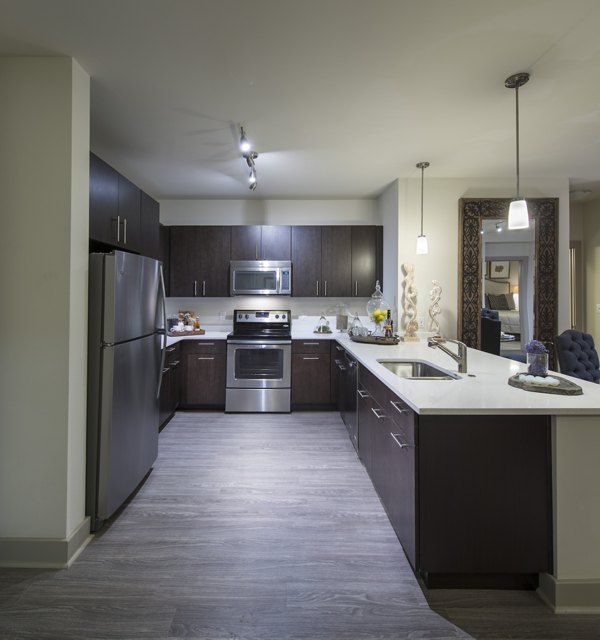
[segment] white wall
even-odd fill
[[[400,301],[398,294],[399,267],[398,260],[398,218],[400,191],[400,182],[396,180],[386,188],[377,201],[380,220],[384,227],[383,242],[383,277],[384,281],[382,287],[385,299],[392,305],[397,319]]]
[[[0,82],[3,88],[0,112],[0,210],[2,214],[2,233],[0,237],[0,287],[3,293],[3,312],[0,316],[3,355],[0,390],[0,538],[65,539],[84,522],[85,452],[86,343],[89,127],[89,78],[71,58],[5,58],[0,58]]]
[[[600,343],[600,313],[596,310],[600,300],[600,201],[593,201],[582,206],[582,222],[584,274],[584,294],[585,306],[584,311],[585,323],[584,330],[593,335],[596,343]]]
[[[192,225],[211,224],[234,225],[252,224],[289,225],[324,225],[328,224],[353,225],[375,225],[382,224],[378,215],[376,199],[359,199],[355,200],[160,200],[160,221],[166,225]]]

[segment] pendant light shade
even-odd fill
[[[529,219],[527,205],[524,199],[512,201],[509,207],[508,222],[508,228],[516,230],[519,229],[524,229],[529,227]]]
[[[431,164],[428,162],[420,162],[415,166],[421,170],[421,215],[421,219],[420,234],[417,239],[416,248],[416,253],[420,255],[428,254],[428,242],[426,237],[423,232],[423,206],[424,184],[424,170]]]
[[[505,87],[515,90],[516,106],[516,199],[510,205],[508,219],[508,229],[523,229],[529,227],[529,219],[526,201],[519,196],[520,180],[519,147],[519,114],[518,91],[520,87],[527,83],[530,77],[528,73],[523,72],[512,75],[505,80]]]

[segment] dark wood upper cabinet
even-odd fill
[[[321,263],[322,295],[330,297],[351,297],[351,267],[352,263],[351,248],[351,226],[324,226],[320,228],[322,232],[321,253]]]
[[[293,281],[292,294],[297,297],[369,297],[373,291],[376,279],[382,280],[382,227],[365,225],[361,226],[329,225],[331,226],[292,226],[292,275]]]
[[[141,192],[140,213],[140,253],[151,258],[160,259],[160,229],[159,214],[160,208],[159,203],[144,192]]]
[[[141,244],[140,239],[140,218],[141,192],[139,188],[126,178],[119,174],[118,182],[119,186],[118,201],[118,222],[120,225],[119,243],[125,248],[131,251],[139,252]]]
[[[224,297],[229,295],[229,268],[231,245],[231,227],[225,226],[171,226],[170,231],[171,238],[170,247],[170,295],[176,297]]]
[[[296,297],[311,297],[318,296],[320,292],[321,270],[321,226],[292,226],[292,295]]]
[[[89,239],[108,244],[117,243],[118,207],[118,190],[119,186],[118,179],[119,174],[105,162],[94,154],[90,154],[90,174],[89,189],[90,193],[89,206]]]
[[[100,250],[116,248],[138,253],[154,258],[159,258],[159,204],[130,181],[97,156],[91,152],[90,157],[90,166],[89,237],[92,244]]]
[[[355,297],[370,297],[375,288],[376,280],[380,280],[382,287],[382,255],[380,237],[382,237],[382,226],[351,226],[351,295]]]
[[[161,224],[159,227],[159,258],[162,262],[164,283],[166,296],[170,296],[170,227]]]
[[[244,226],[232,226],[231,231],[231,260],[291,260],[291,227],[283,225],[246,225]]]

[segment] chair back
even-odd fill
[[[561,372],[581,379],[598,383],[600,380],[600,363],[594,342],[593,337],[589,334],[574,330],[567,330],[555,337],[554,341],[559,365]]]

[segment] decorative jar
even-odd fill
[[[548,353],[527,353],[527,373],[530,375],[545,377],[548,372]]]

